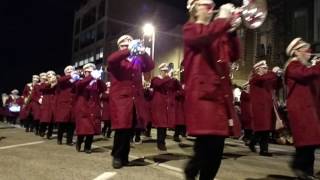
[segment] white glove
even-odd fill
[[[235,8],[233,4],[229,3],[222,5],[219,10],[219,12],[216,18],[228,18],[232,17],[232,15],[235,10]]]
[[[73,83],[78,80],[80,79],[80,77],[78,73],[79,72],[73,71],[71,74],[71,79],[69,80],[72,84]]]
[[[94,70],[91,72],[91,76],[95,79],[100,79],[101,77],[101,72],[98,70]]]
[[[281,76],[283,72],[283,71],[280,67],[276,66],[274,68],[273,66],[272,72],[276,73],[278,75],[276,76]]]
[[[136,40],[132,40],[129,44],[128,49],[130,51],[136,46],[138,45],[136,44],[140,43],[140,40],[138,39],[134,39]]]
[[[42,104],[42,97],[38,100],[39,104]]]

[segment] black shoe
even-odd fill
[[[46,138],[49,140],[51,140],[51,136],[46,135],[48,136]]]
[[[166,145],[164,144],[158,144],[157,146],[160,151],[167,151]]]
[[[272,153],[270,153],[266,151],[262,151],[258,154],[260,154],[260,156],[272,157]]]
[[[196,178],[194,177],[185,176],[187,177],[184,179],[189,180],[196,180]]]
[[[81,148],[81,143],[78,143],[77,141],[76,146],[76,151],[79,152],[80,152]]]
[[[62,140],[57,140],[57,144],[60,145],[62,145]]]
[[[73,142],[67,142],[66,145],[71,146],[73,146]]]
[[[39,133],[40,137],[44,137],[46,135],[43,133]]]
[[[114,158],[113,157],[112,165],[114,169],[119,169],[123,167],[122,161],[120,159]]]
[[[180,138],[178,137],[180,136],[174,136],[173,139],[175,142],[181,142]]]
[[[25,132],[29,132],[29,129],[26,129]]]
[[[251,151],[252,152],[256,152],[256,150],[255,145],[249,144],[249,148]]]
[[[92,150],[90,149],[85,149],[84,152],[88,154],[91,154],[92,152]]]

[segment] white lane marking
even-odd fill
[[[107,180],[111,178],[117,174],[116,172],[106,172],[100,175],[94,179],[92,180]]]
[[[44,143],[46,141],[35,141],[37,142],[33,142],[21,144],[13,145],[0,147],[0,150],[8,149],[18,147],[26,146],[38,144]]]

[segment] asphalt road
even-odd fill
[[[109,179],[120,180],[173,180],[184,179],[183,169],[188,159],[192,154],[192,138],[185,139],[179,144],[172,140],[171,132],[169,132],[167,143],[168,152],[161,152],[156,149],[155,132],[152,132],[153,139],[149,140],[145,140],[142,144],[136,145],[131,149],[130,158],[134,166],[127,167],[117,170],[113,169],[111,165],[112,159],[110,155],[113,139],[105,139],[100,136],[96,136],[93,145],[93,151],[90,155],[83,152],[76,152],[75,146],[57,145],[55,138],[49,140],[36,136],[32,133],[25,133],[23,129],[5,124],[0,122],[0,180],[105,180]],[[295,149],[291,146],[270,145],[270,151],[275,155],[272,157],[262,157],[255,153],[250,152],[248,148],[239,140],[227,139],[224,154],[223,161],[217,176],[217,180],[290,180],[295,179],[293,174],[288,165]],[[320,152],[318,151],[316,155],[316,172],[320,170]]]

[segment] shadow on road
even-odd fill
[[[246,180],[296,180],[296,177],[285,176],[281,175],[268,175],[267,177],[263,178],[246,178]]]
[[[183,154],[173,153],[168,153],[164,154],[160,154],[151,156],[146,156],[145,159],[148,159],[155,162],[156,163],[163,163],[174,160],[178,160],[187,159],[191,158],[191,156]]]

